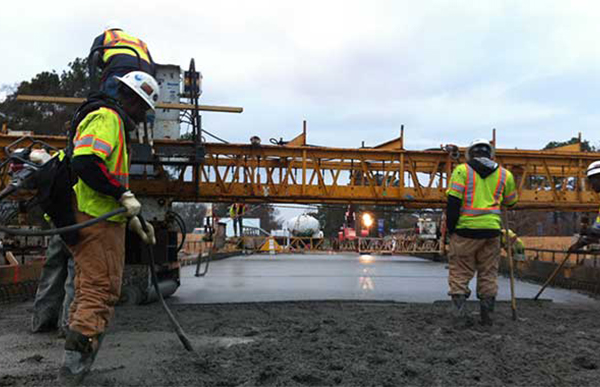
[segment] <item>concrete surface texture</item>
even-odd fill
[[[310,300],[386,300],[427,303],[448,299],[447,264],[406,256],[388,256],[345,254],[332,255],[283,254],[279,255],[254,255],[235,257],[211,263],[206,277],[194,278],[195,267],[187,266],[182,269],[182,285],[172,298],[171,303],[209,303]],[[562,289],[547,288],[541,297],[555,301],[583,304],[596,304],[595,300],[582,294]],[[516,294],[518,298],[533,298],[540,288],[539,284],[516,281]],[[499,277],[499,300],[510,300],[509,278]],[[471,281],[472,299],[475,299],[476,278]]]
[[[503,301],[497,304],[493,328],[478,325],[478,302],[467,303],[468,312],[474,323],[466,327],[455,324],[449,302],[429,302],[446,298],[446,270],[444,264],[404,257],[282,255],[241,257],[214,262],[206,278],[193,278],[193,267],[185,267],[182,289],[168,301],[198,354],[194,356],[184,349],[159,304],[119,308],[85,386],[399,386],[596,386],[600,377],[600,328],[598,324],[599,304],[592,299],[573,292],[550,289],[546,295],[557,302],[519,301],[517,321],[512,321],[510,303]],[[61,364],[64,342],[53,332],[33,335],[29,331],[32,302],[2,305],[0,312],[0,387],[35,386],[57,386],[57,369]],[[540,285],[519,283],[517,289],[521,298],[533,295]],[[508,299],[508,280],[501,279],[501,298]],[[280,301],[311,298],[318,299],[332,298],[336,301]],[[411,302],[385,302],[378,299],[402,300]],[[281,300],[277,302],[239,302]]]
[[[203,304],[173,305],[173,311],[185,329],[201,360],[183,349],[159,305],[117,308],[115,320],[108,333],[93,369],[84,386],[401,386],[597,386],[600,379],[600,329],[598,325],[598,308],[566,304],[524,302],[519,305],[519,321],[512,322],[509,303],[498,303],[494,327],[485,328],[477,324],[465,329],[455,327],[446,303],[391,303],[368,301],[303,302]],[[56,373],[61,361],[63,341],[51,333],[33,335],[28,332],[29,303],[8,306],[0,316],[0,386],[57,386]],[[475,303],[469,305],[473,318],[477,319],[477,307]]]

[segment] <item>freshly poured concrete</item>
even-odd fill
[[[310,255],[255,255],[235,257],[211,263],[208,274],[200,278],[194,277],[195,266],[182,267],[182,285],[171,298],[169,302],[182,303],[220,303],[309,300],[390,300],[404,302],[430,303],[437,300],[448,300],[447,264],[406,256],[383,256],[350,254]],[[583,304],[594,304],[595,300],[577,292],[560,289],[547,288],[542,297],[557,302]],[[537,284],[516,281],[515,286],[517,298],[532,298],[541,286]],[[509,278],[499,277],[499,300],[510,300]],[[476,279],[472,279],[471,284],[474,300]]]

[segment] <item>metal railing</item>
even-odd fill
[[[525,248],[525,255],[527,260],[542,261],[546,262],[559,263],[565,258],[568,252],[564,250],[533,248]],[[600,267],[600,251],[580,251],[572,252],[568,262],[568,264],[577,265],[583,265],[587,263],[592,267]]]

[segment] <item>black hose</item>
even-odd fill
[[[62,228],[46,230],[38,230],[34,231],[13,229],[0,226],[0,231],[13,235],[30,236],[46,236],[59,234],[78,230],[92,225],[111,217],[128,211],[126,208],[122,207],[96,218],[80,223]],[[186,350],[196,353],[180,325],[177,321],[168,307],[163,297],[158,284],[158,279],[156,273],[153,249],[152,245],[147,245],[150,259],[150,268],[152,284],[164,310],[167,314],[171,323],[174,327],[175,331]],[[143,229],[146,233],[148,230],[146,224],[141,215],[138,215]]]
[[[173,216],[174,216],[176,223],[178,224],[182,234],[182,240],[178,247],[177,248],[176,252],[179,253],[183,247],[186,240],[187,229],[184,221],[181,215],[174,211],[167,212]]]
[[[6,203],[4,203],[0,202],[0,224],[9,224],[9,222],[19,214],[19,209],[18,204]]]
[[[185,334],[182,328],[168,307],[160,290],[156,273],[153,250],[152,245],[148,244],[149,262],[152,284],[161,304],[169,319],[178,337],[187,351],[197,354],[188,338]],[[149,231],[142,216],[138,215],[144,232]]]
[[[126,208],[122,207],[116,210],[115,210],[93,219],[84,222],[61,228],[55,228],[47,230],[24,230],[0,226],[0,231],[11,235],[24,236],[49,236],[76,231],[89,226],[93,225],[116,215],[127,212]]]
[[[18,188],[19,187],[13,184],[9,184],[4,190],[0,191],[0,201],[11,195],[15,192],[16,192]]]

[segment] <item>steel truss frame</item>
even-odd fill
[[[441,149],[421,151],[398,149],[381,149],[363,148],[357,149],[324,147],[205,143],[205,163],[198,166],[181,166],[175,176],[164,171],[150,180],[145,175],[131,181],[132,190],[140,195],[169,198],[179,201],[214,202],[229,202],[242,201],[250,203],[272,202],[287,203],[311,203],[392,205],[407,208],[439,208],[444,206],[446,201],[445,193],[453,168],[465,160]],[[517,209],[577,210],[582,211],[596,210],[600,197],[586,185],[585,168],[589,163],[599,158],[596,153],[572,151],[543,151],[508,149],[497,149],[496,160],[511,171],[515,177],[520,198]],[[154,145],[157,155],[168,155],[170,151],[181,154],[194,146],[191,141],[155,140]],[[65,138],[58,136],[34,136],[58,148],[65,147]],[[2,133],[0,137],[0,146],[5,147],[19,137]],[[158,157],[156,162],[163,166],[173,164],[168,157]]]

